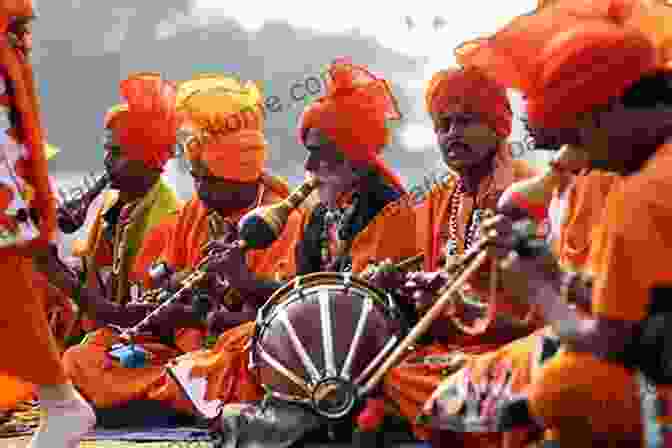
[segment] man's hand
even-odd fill
[[[451,277],[446,273],[441,271],[429,272],[411,272],[406,275],[406,282],[401,289],[404,296],[413,303],[418,311],[422,312],[429,308],[439,296],[439,291],[450,281]]]
[[[558,291],[561,278],[561,270],[555,257],[550,250],[541,250],[531,255],[518,253],[521,249],[521,234],[525,233],[515,227],[520,224],[503,215],[499,215],[484,222],[481,229],[483,235],[486,235],[489,240],[488,250],[489,255],[499,260],[501,282],[508,296],[518,297],[525,300],[529,303],[542,305],[551,299],[548,295],[550,291]]]
[[[396,292],[406,281],[406,276],[401,270],[396,268],[396,264],[394,263],[388,258],[379,263],[371,262],[367,267],[364,272],[362,272],[361,277],[375,287],[391,292]]]
[[[564,145],[561,150],[557,152],[551,161],[550,166],[555,170],[561,172],[565,172],[570,174],[589,167],[589,159],[586,152],[575,146],[571,145]]]
[[[79,280],[77,274],[70,269],[67,265],[60,260],[58,253],[58,248],[54,245],[49,245],[48,249],[44,250],[37,250],[32,253],[33,264],[36,270],[46,276],[52,285],[72,296],[74,290],[79,286]]]
[[[511,251],[515,249],[517,241],[516,235],[514,231],[514,221],[511,217],[501,214],[485,220],[481,225],[480,234],[488,240],[487,249],[489,255],[498,259],[503,259],[507,257]]]
[[[251,281],[254,277],[247,265],[244,249],[235,242],[230,243],[220,240],[216,240],[205,245],[204,251],[212,257],[212,261],[208,263],[208,271],[218,274],[231,284],[233,287]]]

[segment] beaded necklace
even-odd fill
[[[128,244],[129,242],[130,230],[133,226],[148,209],[154,201],[156,195],[151,191],[142,198],[132,202],[123,206],[119,214],[118,222],[114,227],[113,260],[112,273],[110,278],[111,294],[114,294],[117,303],[124,304],[130,299],[136,298],[131,296],[131,286],[128,278],[129,270]]]
[[[265,183],[260,183],[257,196],[253,205],[236,214],[239,218],[235,219],[231,219],[231,217],[224,217],[218,212],[214,210],[209,213],[207,217],[208,221],[208,238],[203,248],[210,242],[223,237],[228,234],[233,234],[237,233],[237,229],[238,221],[249,211],[261,206],[265,192]],[[238,310],[243,301],[242,297],[238,291],[228,286],[223,294],[219,298],[220,302],[224,304],[229,310]]]
[[[333,269],[338,258],[343,255],[347,244],[346,240],[342,239],[342,231],[347,221],[356,207],[357,199],[356,195],[351,193],[342,197],[337,203],[336,207],[330,207],[326,210],[320,235],[320,253],[321,267],[326,270]]]
[[[448,223],[448,237],[446,242],[445,255],[450,257],[458,255],[458,223],[459,211],[462,205],[465,192],[465,187],[462,180],[458,180],[455,191],[450,200],[450,213]],[[485,210],[476,203],[464,236],[464,251],[468,250],[480,237],[480,227]],[[492,177],[489,182],[488,190],[482,197],[482,202],[491,194],[490,187],[492,184]]]

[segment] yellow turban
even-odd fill
[[[189,159],[202,161],[214,176],[240,182],[252,182],[259,179],[264,169],[267,158],[267,145],[263,132],[264,123],[262,94],[256,84],[252,82],[242,83],[235,78],[218,74],[200,74],[191,80],[183,82],[178,87],[177,110],[185,116],[185,127],[194,137],[186,145],[186,154]]]

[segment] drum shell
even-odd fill
[[[327,377],[340,376],[351,382],[359,377],[393,337],[402,331],[403,327],[396,308],[389,298],[380,295],[365,285],[354,285],[348,289],[338,280],[294,289],[267,313],[261,324],[253,352],[256,371],[261,384],[282,396],[294,397],[298,399],[310,399],[309,393],[297,385],[260,355],[260,348],[309,385]],[[330,351],[325,340],[324,324],[329,328],[333,345],[333,362],[336,372],[329,372],[325,357]],[[343,369],[353,344],[361,317],[365,316],[364,326],[352,356],[351,368],[345,373]],[[300,349],[297,349],[295,339],[299,341],[317,372],[312,372],[306,366]]]

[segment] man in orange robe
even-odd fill
[[[32,68],[28,58],[32,40],[30,22],[34,15],[31,1],[17,1],[4,2],[0,7],[0,80],[3,89],[0,98],[2,118],[2,156],[13,171],[2,175],[3,189],[11,194],[11,200],[2,212],[7,219],[3,225],[2,240],[0,274],[4,281],[6,295],[0,332],[4,341],[1,371],[2,375],[1,402],[13,401],[27,382],[36,385],[41,406],[44,412],[41,424],[32,441],[32,448],[69,448],[77,444],[79,440],[95,423],[93,412],[65,376],[57,347],[49,330],[45,310],[45,289],[33,288],[35,273],[31,260],[31,255],[39,259],[54,236],[55,226],[55,201],[50,187],[36,90],[34,84]]]
[[[537,173],[523,160],[513,160],[510,147],[505,140],[511,133],[512,113],[506,91],[476,71],[454,68],[437,72],[430,81],[425,96],[426,107],[433,121],[444,161],[454,174],[433,188],[417,209],[418,246],[423,249],[425,256],[423,269],[428,272],[438,271],[439,267],[463,254],[480,238],[479,229],[485,210],[494,210],[501,194],[514,182],[533,177]],[[442,380],[441,373],[451,361],[449,356],[445,363],[436,362],[438,355],[446,355],[454,349],[469,347],[469,351],[481,352],[525,335],[538,328],[538,324],[522,322],[529,310],[526,306],[503,311],[515,317],[513,324],[491,325],[481,334],[474,336],[463,334],[448,318],[438,320],[429,331],[438,343],[417,350],[386,376],[385,393],[398,402],[403,415],[414,422],[424,403]],[[418,426],[416,433],[422,437],[428,437],[428,432]],[[487,291],[475,285],[480,295]],[[494,316],[495,323],[502,320]],[[515,320],[522,321],[517,326]]]
[[[179,119],[175,109],[176,86],[171,82],[162,80],[158,73],[136,73],[120,83],[120,91],[126,102],[112,107],[105,116],[105,168],[110,178],[110,189],[103,193],[102,205],[95,211],[95,216],[85,241],[75,241],[72,249],[73,255],[82,259],[86,278],[82,287],[89,288],[117,303],[123,304],[142,293],[147,285],[149,266],[160,254],[177,211],[182,203],[161,176],[167,162],[173,156]],[[97,328],[101,325],[81,310],[70,336],[79,336]],[[71,291],[76,297],[80,293]]]
[[[497,431],[497,406],[525,391],[538,375],[542,364],[558,352],[557,336],[551,327],[545,327],[492,352],[464,357],[461,369],[445,379],[424,406],[424,413],[430,417],[430,424],[435,429],[452,429],[459,432]],[[525,193],[526,197],[518,199],[516,205],[541,222],[553,215],[557,217],[549,225],[549,242],[564,269],[590,271],[591,261],[598,249],[591,239],[600,230],[604,206],[610,189],[617,185],[619,175],[594,170],[573,175],[575,168],[585,165],[584,159],[574,147],[564,147],[554,161],[547,173],[535,179],[535,186],[524,189],[515,184],[501,196],[499,207],[510,208],[504,201],[514,199],[516,194]],[[460,436],[444,431],[434,431],[432,443],[438,446],[455,441],[458,436],[461,442],[476,439],[487,445],[499,442],[504,447],[521,447],[542,437],[542,433],[532,427],[531,431],[521,430],[507,431],[500,435],[476,436],[467,434]],[[576,306],[583,312],[590,314],[590,290],[573,296]],[[486,392],[480,397],[466,395],[466,384]],[[466,405],[473,402],[484,407]],[[546,438],[553,438],[552,432]]]
[[[283,181],[264,172],[267,146],[263,133],[263,116],[258,106],[239,115],[245,124],[232,132],[223,126],[235,107],[244,108],[247,98],[219,95],[220,85],[237,84],[233,79],[216,75],[207,75],[181,84],[178,94],[177,112],[184,115],[184,125],[195,137],[188,143],[188,153],[197,193],[178,213],[175,218],[161,224],[165,228],[167,239],[160,247],[149,236],[142,250],[161,247],[162,251],[157,257],[165,271],[152,285],[174,291],[180,287],[180,281],[195,270],[204,257],[204,245],[214,238],[231,237],[239,218],[251,209],[276,203],[288,195],[287,185]],[[179,323],[168,318],[152,327],[154,334],[135,340],[141,347],[151,353],[150,363],[141,367],[129,368],[110,358],[108,352],[113,345],[122,342],[115,330],[104,328],[89,336],[85,344],[69,349],[64,356],[66,371],[83,393],[99,408],[115,407],[133,400],[154,399],[168,402],[179,409],[189,409],[190,405],[178,394],[168,398],[165,390],[164,365],[179,354],[203,348],[206,322],[194,318],[187,328],[180,328]],[[293,263],[287,256],[293,233],[291,225],[285,236],[266,251],[254,251],[247,254],[251,269],[272,279],[283,263]],[[213,324],[231,327],[254,318],[254,311],[241,302],[228,302],[212,278],[208,278],[204,289],[214,300],[226,303],[231,309],[211,313]],[[136,323],[151,307],[138,304],[128,304],[126,312],[136,316],[126,326]],[[157,336],[174,332],[174,348],[158,342]],[[110,307],[99,302],[92,304],[94,317],[104,313],[102,306]],[[131,313],[130,308],[139,311]]]
[[[399,233],[415,227],[415,218],[411,204],[399,179],[380,155],[389,138],[388,120],[401,117],[386,80],[373,76],[365,66],[352,64],[347,58],[333,62],[329,69],[329,85],[327,94],[306,108],[299,125],[299,139],[309,152],[305,169],[320,180],[319,201],[295,216],[299,220],[293,246],[287,256],[294,257],[297,276],[323,271],[361,273],[372,261],[381,262],[387,258],[396,263],[419,253],[414,240],[399,238]],[[251,322],[222,333],[213,349],[187,354],[188,361],[192,362],[191,375],[195,378],[206,378],[207,384],[204,401],[219,400],[223,403],[254,401],[263,398],[263,389],[251,379],[248,369],[249,345],[256,323]],[[256,297],[258,305],[284,284],[259,278],[249,271],[240,251],[230,247],[231,256],[220,268],[232,284],[247,297]],[[181,395],[179,388],[168,376],[163,391],[165,397]],[[266,433],[248,429],[242,437],[249,441]],[[327,214],[340,215],[343,219],[328,219]]]
[[[669,285],[672,274],[666,262],[672,242],[668,231],[671,208],[666,199],[672,188],[669,178],[671,164],[669,141],[669,72],[659,69],[667,60],[654,43],[645,27],[637,29],[633,21],[626,25],[612,17],[588,19],[549,7],[529,16],[520,18],[489,40],[485,51],[465,57],[465,63],[472,63],[527,93],[530,124],[537,127],[578,129],[582,146],[593,166],[627,175],[609,195],[605,208],[595,264],[595,281],[592,296],[592,319],[582,320],[552,291],[575,277],[549,268],[549,264],[510,255],[506,262],[508,283],[535,285],[538,292],[527,297],[542,306],[548,321],[556,323],[565,346],[564,351],[545,365],[529,390],[527,407],[532,419],[555,430],[559,445],[586,446],[608,443],[614,446],[643,444],[639,378],[628,359],[637,348],[639,329],[648,312],[653,287]],[[498,218],[487,225],[501,234],[497,241],[505,248],[509,247],[506,219]],[[588,62],[600,61],[600,71],[579,70]]]
[[[179,117],[175,110],[176,86],[173,82],[162,80],[158,73],[138,73],[130,76],[120,83],[120,92],[127,102],[112,107],[105,116],[105,168],[110,178],[110,189],[104,193],[103,205],[97,211],[86,241],[75,244],[74,255],[83,257],[87,273],[87,287],[98,288],[112,300],[118,303],[125,303],[131,299],[133,285],[139,286],[146,282],[146,274],[151,262],[159,256],[163,246],[159,244],[143,247],[144,239],[152,239],[165,234],[164,228],[169,227],[181,205],[172,188],[162,179],[161,175],[169,159],[173,157],[177,130],[180,124]],[[105,283],[101,284],[98,280],[104,277]],[[153,231],[158,233],[150,238]]]

